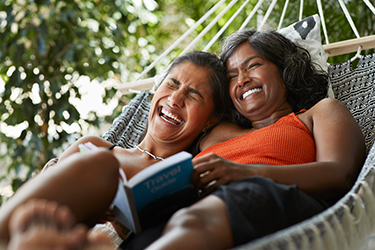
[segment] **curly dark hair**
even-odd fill
[[[287,101],[292,107],[294,112],[298,112],[302,109],[309,109],[319,101],[327,96],[328,84],[329,78],[327,73],[321,69],[319,65],[312,62],[311,57],[308,51],[294,43],[276,31],[257,31],[253,29],[248,29],[235,32],[226,38],[222,46],[222,51],[219,58],[226,64],[229,58],[239,46],[247,41],[253,49],[267,58],[276,65],[283,79],[287,92]],[[237,110],[234,119],[236,123],[247,127],[251,126],[249,122],[244,120],[245,119]]]

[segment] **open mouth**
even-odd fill
[[[176,115],[173,114],[163,108],[162,108],[159,115],[165,121],[173,125],[179,125],[183,123],[182,119]]]
[[[262,91],[262,88],[253,88],[255,89],[251,89],[246,92],[242,95],[242,100],[244,99],[248,96],[254,93],[256,93]]]

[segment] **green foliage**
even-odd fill
[[[5,83],[5,88],[0,90],[0,122],[19,129],[17,138],[0,130],[0,154],[2,145],[6,145],[6,153],[0,155],[0,165],[7,168],[8,174],[15,173],[12,184],[14,191],[26,180],[18,176],[23,166],[28,169],[26,179],[38,172],[46,162],[67,145],[72,138],[81,136],[84,126],[98,126],[103,123],[109,123],[121,112],[121,108],[133,95],[123,97],[110,117],[100,117],[94,112],[87,118],[83,118],[71,102],[72,98],[81,98],[81,94],[76,84],[80,76],[85,76],[100,81],[112,79],[122,82],[134,80],[139,74],[179,37],[202,17],[218,0],[159,0],[70,0],[63,1],[53,0],[0,0],[0,75]],[[330,43],[355,38],[336,0],[324,2],[324,12]],[[372,34],[375,26],[374,16],[362,1],[348,0],[346,3],[361,36]],[[146,76],[152,76],[163,71],[172,59],[180,53],[231,1],[227,1],[204,22],[165,59],[160,62]],[[228,35],[239,28],[257,3],[257,0],[250,0],[239,15],[208,51],[219,54],[221,40]],[[193,49],[202,50],[244,1],[238,1],[198,43]],[[299,1],[290,1],[282,27],[299,20]],[[272,28],[277,28],[285,0],[278,1],[266,25]],[[305,1],[303,17],[318,13],[315,1]],[[103,98],[104,103],[108,103],[116,96],[116,89],[107,86]],[[72,125],[78,125],[81,129],[81,133],[70,135],[66,128]],[[333,63],[344,61],[354,55],[348,55],[328,59]],[[257,12],[246,27],[257,27]],[[271,0],[265,0],[260,9],[265,14]]]
[[[41,168],[48,158],[53,157],[52,150],[62,145],[69,136],[63,127],[81,119],[77,110],[69,101],[71,97],[80,98],[80,93],[74,83],[78,75],[86,75],[93,79],[103,80],[119,72],[118,62],[123,49],[122,42],[126,35],[123,25],[118,25],[118,19],[127,15],[121,8],[110,1],[60,1],[2,1],[0,6],[1,18],[0,73],[5,83],[5,90],[1,95],[1,121],[11,126],[24,124],[20,136],[16,139],[7,136],[1,132],[1,141],[8,145],[7,153],[12,159],[8,169],[15,169],[23,164],[29,167],[30,173]],[[92,125],[98,125],[96,119],[83,121]]]
[[[17,176],[22,166],[28,169],[27,178],[42,167],[50,158],[55,157],[54,149],[59,149],[73,136],[77,137],[82,134],[72,135],[65,130],[71,125],[76,124],[82,128],[83,123],[90,126],[98,126],[100,122],[95,112],[87,119],[82,118],[74,105],[69,101],[73,98],[82,98],[76,83],[80,76],[84,76],[101,81],[112,78],[127,80],[133,73],[126,74],[126,72],[139,72],[148,63],[142,46],[138,46],[138,39],[147,35],[146,30],[155,26],[158,20],[151,12],[158,5],[152,1],[150,6],[146,6],[138,1],[123,0],[79,1],[37,0],[33,1],[5,0],[0,3],[0,72],[6,88],[0,94],[0,122],[19,129],[17,139],[0,130],[0,142],[6,145],[6,153],[0,156],[1,165],[6,167],[9,173],[13,170]],[[113,88],[107,88],[103,102],[109,102],[116,92]],[[24,181],[16,177],[13,182],[14,191]],[[143,65],[136,63],[143,57]]]

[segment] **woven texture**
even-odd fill
[[[329,66],[329,73],[331,78],[332,88],[336,98],[346,104],[355,119],[361,128],[364,135],[367,151],[370,149],[375,138],[375,133],[374,129],[375,125],[375,115],[374,117],[375,107],[375,54],[371,54],[361,58],[356,68],[352,71],[352,64],[350,61],[343,63]]]
[[[147,128],[148,116],[151,104],[149,98],[150,93],[147,91],[138,94],[125,106],[123,111],[119,117],[117,117],[110,128],[103,136],[104,139],[112,143],[124,148],[132,148],[139,144],[143,137],[145,129]]]

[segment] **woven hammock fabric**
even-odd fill
[[[151,103],[149,100],[150,92],[145,91],[136,95],[125,107],[122,113],[115,120],[110,128],[103,136],[104,139],[112,143],[124,148],[134,148],[142,139],[145,131],[147,127],[148,117],[149,112]]]
[[[365,138],[367,153],[375,140],[375,118],[374,114],[375,110],[375,54],[370,54],[365,56],[361,57],[356,68],[352,70],[352,65],[351,60],[340,64],[330,65],[328,71],[331,78],[332,88],[336,98],[346,104],[355,119],[361,128]]]

